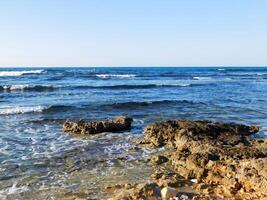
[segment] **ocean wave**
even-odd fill
[[[169,105],[171,104],[197,104],[195,103],[202,104],[206,104],[201,102],[196,102],[185,100],[159,100],[157,101],[142,101],[124,102],[116,103],[105,105],[103,106],[105,107],[109,107],[117,109],[122,109],[127,108],[125,109],[132,108],[144,107],[151,106]]]
[[[208,77],[194,77],[191,79],[196,80],[214,80],[214,78]]]
[[[0,76],[20,76],[30,74],[39,74],[47,72],[44,70],[30,70],[26,71],[26,70],[24,71],[0,71]]]
[[[76,109],[78,107],[66,105],[52,105],[47,107],[42,111],[46,113],[53,112],[58,112],[67,111],[72,109]]]
[[[77,86],[74,88],[79,89],[147,89],[161,87],[185,87],[194,86],[190,84],[145,84],[141,85],[136,84],[138,85],[112,85],[106,86],[108,85],[100,86],[85,86],[87,85],[81,86]]]
[[[137,76],[134,74],[97,74],[94,76],[98,76],[96,77],[104,79],[111,78],[132,78]]]
[[[18,85],[0,85],[0,92],[29,92],[48,92],[53,91],[59,89],[72,89],[76,90],[97,89],[108,89],[113,90],[134,89],[143,89],[164,88],[172,88],[187,87],[200,86],[201,84],[180,83],[176,84],[133,84],[105,85],[76,85],[78,86],[72,85],[63,86],[41,85],[30,85],[26,84]]]
[[[42,106],[38,105],[40,106],[18,106],[10,107],[12,106],[4,107],[0,107],[0,115],[5,115],[18,114],[31,113],[35,112],[40,113],[45,113],[58,112],[67,111],[71,109],[76,109],[78,108],[74,106],[56,105],[46,106]]]
[[[263,81],[267,80],[267,76],[266,78],[264,77],[239,77],[237,78],[231,78],[231,80],[250,80]]]
[[[35,112],[41,112],[47,108],[44,106],[15,106],[13,107],[9,106],[7,107],[0,107],[0,115],[6,115],[17,114],[21,114]]]
[[[27,85],[8,85],[0,86],[0,91],[10,92],[11,91],[34,91],[38,92],[47,91],[51,91],[55,88],[53,86],[49,85],[31,85],[25,84]]]

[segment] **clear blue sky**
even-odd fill
[[[267,0],[0,0],[0,66],[193,66],[216,65],[267,65]]]

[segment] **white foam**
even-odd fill
[[[41,112],[45,109],[47,108],[43,106],[17,106],[13,107],[9,106],[10,107],[0,107],[0,115],[5,115],[16,114],[20,114],[32,112]]]
[[[256,73],[257,76],[262,76],[266,74],[263,73]]]
[[[212,80],[214,78],[208,77],[193,77],[193,80]]]
[[[29,70],[27,71],[0,71],[0,76],[19,76],[27,74],[39,74],[47,72],[44,70]]]
[[[41,87],[39,88],[43,87],[44,89],[47,88],[52,88],[52,86],[50,85],[34,85],[23,84],[19,85],[8,85],[2,86],[2,87],[4,90],[15,91],[21,90],[22,91],[28,89],[33,89],[37,87]],[[1,86],[0,87],[1,89]]]
[[[123,143],[125,144],[112,144],[114,145],[104,147],[104,152],[108,154],[109,155],[116,153],[122,152],[131,147],[132,145],[128,143]]]
[[[30,87],[29,85],[12,85],[10,86],[3,86],[3,89],[8,90],[23,90],[27,88],[31,88]]]
[[[102,78],[116,77],[119,78],[132,78],[137,76],[133,74],[96,74],[97,77]]]

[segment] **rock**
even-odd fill
[[[189,197],[185,194],[183,194],[180,196],[180,200],[189,200]]]
[[[72,122],[67,120],[63,125],[63,129],[65,132],[69,132],[79,134],[95,134],[105,132],[116,132],[125,130],[129,130],[131,128],[131,124],[133,121],[133,119],[128,117],[120,117],[112,120],[100,121],[86,122],[82,121],[76,122]]]
[[[170,121],[152,124],[146,127],[144,131],[144,140],[140,143],[147,144],[151,144],[155,147],[160,147],[164,146],[169,149],[174,149],[168,157],[170,163],[175,172],[187,179],[194,179],[200,187],[195,187],[203,194],[211,195],[215,194],[226,199],[230,198],[247,199],[259,199],[267,196],[267,140],[252,140],[249,136],[255,133],[259,130],[256,126],[251,126],[229,123],[212,123],[208,121],[200,121],[179,120],[175,121]],[[153,176],[161,186],[165,186],[166,179],[158,173]]]
[[[117,191],[115,191],[116,196],[110,199],[111,200],[119,200],[123,199],[140,200],[140,199],[147,200],[161,200],[161,191],[159,186],[155,183],[142,183],[144,184],[140,184],[132,186],[129,190],[125,187]]]
[[[151,156],[148,160],[149,164],[154,165],[158,165],[162,164],[166,162],[168,162],[168,158],[164,157],[166,156],[158,155],[153,155],[155,156]]]
[[[164,187],[161,191],[161,195],[163,200],[168,200],[174,197],[176,197],[176,196],[178,192],[179,191],[175,188],[169,187]]]
[[[157,183],[160,187],[173,187],[173,188],[185,186],[186,182],[180,179],[183,178],[177,174],[171,171],[167,170],[163,168],[164,169],[156,169],[151,175],[152,180]]]
[[[243,141],[244,137],[258,132],[258,127],[254,126],[249,126],[230,123],[213,123],[209,121],[198,121],[180,120],[175,121],[170,121],[159,123],[155,123],[150,125],[145,128],[144,133],[144,142],[148,142],[158,147],[164,146],[166,144],[174,146],[175,141],[175,137],[179,138],[185,135],[193,139],[198,140],[210,138],[211,139],[215,139],[222,144],[226,145],[229,144],[236,144],[240,142],[246,142]]]

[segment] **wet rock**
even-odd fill
[[[131,124],[133,121],[133,119],[128,117],[118,117],[118,118],[111,120],[102,121],[84,122],[86,121],[72,122],[67,120],[63,125],[63,129],[65,132],[69,132],[77,134],[95,134],[105,132],[116,132],[125,130],[129,130],[131,128]]]

